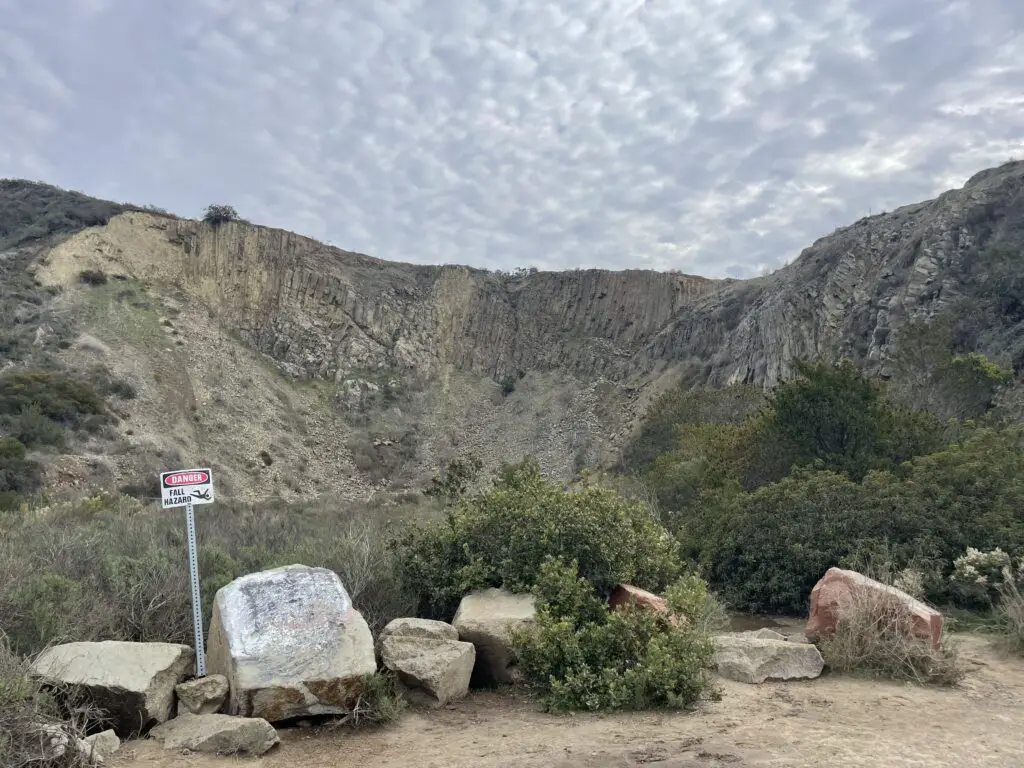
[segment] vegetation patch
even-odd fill
[[[637,710],[690,707],[703,697],[718,697],[708,675],[714,651],[706,616],[722,613],[700,578],[692,574],[671,584],[665,595],[668,608],[666,615],[638,606],[611,611],[589,581],[579,576],[578,564],[547,558],[541,566],[534,589],[538,608],[536,624],[516,632],[514,642],[520,670],[549,710]]]
[[[577,563],[579,575],[592,584],[599,596],[606,597],[617,583],[626,582],[650,590],[663,590],[681,571],[677,543],[648,506],[624,499],[613,491],[596,488],[568,491],[542,476],[538,462],[530,457],[518,464],[504,467],[491,487],[448,508],[444,519],[424,526],[413,526],[395,542],[406,582],[419,596],[420,615],[450,619],[463,595],[478,588],[501,587],[517,592],[530,592],[540,575],[542,565],[549,556]]]

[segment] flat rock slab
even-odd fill
[[[215,674],[195,679],[178,684],[175,688],[178,701],[177,714],[210,714],[219,712],[227,697],[229,690],[229,685],[226,676]]]
[[[271,723],[298,717],[349,713],[361,692],[361,677],[376,673],[376,659],[372,635],[363,617],[355,610],[344,586],[332,570],[293,565],[243,576],[220,589],[215,598],[208,645],[208,667],[211,674],[221,674],[228,680],[230,691],[227,708],[228,714],[265,719]]]
[[[193,649],[184,645],[160,643],[138,643],[118,641],[80,642],[55,646],[43,652],[34,663],[32,670],[46,682],[67,687],[71,695],[84,698],[106,713],[109,726],[121,737],[143,733],[154,725],[170,719],[174,715],[175,685],[194,672],[195,655]]]
[[[723,677],[743,683],[758,684],[768,680],[814,679],[821,675],[825,662],[815,645],[747,636],[743,634],[719,635],[714,638],[714,663],[718,671]]]
[[[206,754],[229,755],[242,754],[252,756],[263,755],[281,741],[276,731],[265,719],[234,717],[222,714],[208,714],[196,715],[186,714],[152,729],[149,736],[161,742],[165,749],[184,750]]]
[[[439,621],[417,618],[398,618],[391,621],[382,631],[380,637],[381,642],[388,637],[417,637],[438,640],[446,640],[459,641],[459,635],[458,630],[450,624]]]
[[[409,689],[410,697],[432,706],[443,706],[451,701],[465,697],[468,693],[476,655],[475,646],[471,643],[454,640],[412,636],[395,636],[384,637],[381,647],[382,660],[385,667],[395,673],[402,684]]]

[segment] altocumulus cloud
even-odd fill
[[[746,276],[784,263],[812,240],[863,215],[927,197],[1024,151],[1024,8],[1020,0],[519,0],[31,0],[0,0],[0,175],[38,179],[115,199],[154,204],[194,217],[209,202],[231,202],[250,220],[280,226],[383,258],[508,268],[518,266],[676,269],[713,276]]]

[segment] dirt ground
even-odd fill
[[[814,681],[749,685],[722,680],[724,698],[693,713],[555,716],[543,714],[531,699],[497,693],[477,693],[443,710],[409,712],[394,726],[373,731],[353,732],[332,727],[281,730],[282,743],[259,760],[170,753],[151,740],[127,743],[110,764],[117,768],[219,768],[257,761],[263,768],[356,768],[412,766],[421,768],[492,768],[503,765],[530,768],[615,768],[646,765],[668,768],[687,766],[784,766],[788,768],[937,767],[1024,768],[1024,661],[996,653],[984,638],[964,634],[961,649],[970,670],[964,682],[956,689],[933,689],[826,674]]]

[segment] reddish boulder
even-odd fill
[[[805,630],[805,636],[811,643],[833,635],[837,623],[852,604],[854,596],[865,591],[876,594],[880,599],[898,601],[910,616],[913,634],[923,639],[930,639],[935,648],[939,647],[943,623],[942,614],[902,591],[872,579],[854,571],[834,567],[829,569],[812,590],[810,598],[810,615]]]
[[[665,599],[653,593],[628,584],[618,584],[614,589],[609,597],[608,604],[611,609],[616,610],[633,603],[637,605],[662,614],[668,614],[669,610]],[[681,622],[685,625],[685,617],[675,617],[672,623],[677,625]]]

